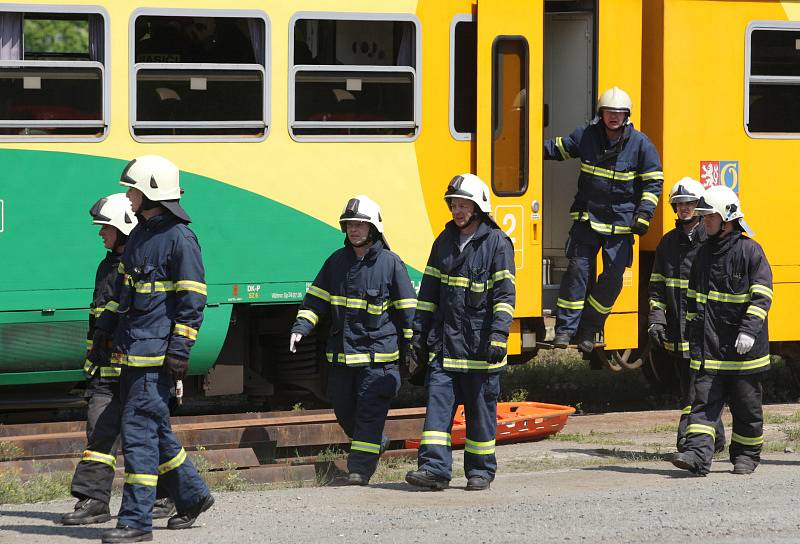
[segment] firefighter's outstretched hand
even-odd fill
[[[303,339],[303,335],[299,333],[291,333],[289,343],[289,351],[292,353],[296,353],[296,345]]]
[[[502,361],[507,356],[507,349],[506,340],[499,336],[492,335],[490,338],[490,345],[487,354],[488,364],[496,364]]]
[[[165,357],[164,363],[173,379],[177,381],[179,380],[183,380],[187,374],[189,365],[188,360],[168,354]]]
[[[663,347],[666,342],[666,330],[663,324],[659,323],[654,323],[649,326],[648,331],[650,337],[654,344]]]
[[[87,357],[91,362],[98,366],[108,366],[110,363],[112,336],[108,332],[101,329],[96,329],[93,335],[92,346]]]
[[[743,333],[739,333],[735,343],[735,347],[738,354],[742,355],[750,351],[754,344],[755,338],[747,334]]]
[[[646,217],[638,213],[634,218],[633,224],[631,227],[631,232],[640,236],[646,234],[649,228],[649,223]]]

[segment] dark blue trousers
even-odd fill
[[[680,357],[673,358],[677,366],[679,374],[681,397],[681,415],[678,428],[677,437],[677,443],[679,451],[683,451],[686,435],[686,431],[689,424],[689,417],[695,397],[695,385],[697,373],[689,369],[690,360]],[[724,447],[726,443],[725,430],[721,417],[715,423],[715,451],[721,451]]]
[[[141,368],[124,366],[120,380],[120,391],[122,399],[122,439],[125,464],[125,479],[122,502],[118,517],[118,525],[148,531],[152,531],[152,511],[156,496],[156,486],[160,479],[175,502],[178,512],[185,512],[209,495],[208,488],[184,450],[171,429],[168,404],[172,379],[162,367]]]
[[[733,429],[729,451],[729,457],[732,464],[743,457],[754,469],[760,462],[760,454],[763,444],[762,373],[745,375],[720,373],[709,374],[702,370],[695,372],[694,383],[695,396],[688,422],[685,451],[693,457],[701,474],[708,474],[712,463],[716,433],[715,429],[727,398],[733,419]]]
[[[500,389],[500,373],[454,372],[443,370],[440,362],[432,361],[427,378],[428,396],[426,418],[418,455],[418,467],[450,481],[452,473],[451,428],[457,405],[464,404],[466,420],[466,440],[464,458],[464,467],[467,478],[478,475],[493,480],[497,467],[495,451],[497,400]]]
[[[339,365],[332,365],[329,370],[328,381],[328,395],[340,426],[352,440],[348,463],[348,471],[357,473],[369,479],[375,472],[382,447],[388,441],[383,435],[385,423],[391,400],[396,396],[401,383],[398,365],[394,363],[374,363],[367,367],[347,367]]]
[[[574,336],[579,328],[586,333],[595,333],[603,331],[605,321],[622,288],[624,270],[632,264],[633,234],[599,234],[592,229],[587,221],[573,222],[565,253],[569,259],[568,267],[561,281],[556,314],[557,319],[556,332]],[[597,253],[602,249],[603,271],[594,282]]]

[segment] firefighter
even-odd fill
[[[97,366],[87,358],[84,365],[84,371],[87,377],[86,396],[88,404],[86,428],[87,432],[87,446],[73,476],[70,493],[78,499],[73,511],[62,516],[61,523],[65,525],[80,525],[104,522],[110,520],[109,502],[116,464],[116,454],[119,443],[121,408],[119,393],[120,366]],[[93,297],[89,310],[89,328],[87,336],[87,352],[91,348],[95,321],[104,310],[113,290],[121,255],[130,232],[137,223],[137,217],[132,211],[130,202],[123,192],[99,199],[90,210],[93,223],[101,226],[99,233],[108,252],[97,268]],[[166,495],[164,486],[157,487],[158,497],[153,513],[153,519],[169,517],[175,510],[173,501]]]
[[[684,451],[674,455],[672,461],[675,466],[703,476],[710,472],[717,426],[726,398],[733,417],[733,430],[729,452],[734,474],[751,474],[759,464],[763,438],[762,390],[761,379],[770,366],[767,316],[773,297],[771,268],[760,245],[751,238],[752,232],[746,223],[739,199],[730,188],[715,185],[707,190],[696,211],[701,215],[709,239],[699,250],[692,266],[687,295],[686,333],[689,340],[695,395],[689,417]]]
[[[569,212],[573,221],[566,247],[569,263],[560,285],[556,314],[557,321],[553,346],[565,349],[572,338],[582,351],[589,353],[594,349],[596,337],[603,332],[605,321],[621,290],[624,269],[632,265],[634,234],[645,235],[662,191],[663,175],[658,152],[647,136],[635,129],[630,121],[631,99],[623,90],[613,87],[600,96],[596,117],[588,124],[577,128],[568,137],[559,137],[544,142],[544,159],[551,160],[581,159],[577,193]],[[602,249],[603,271],[595,282],[595,264],[597,252]]]
[[[411,485],[439,490],[448,487],[452,472],[451,430],[457,404],[464,404],[466,417],[466,438],[464,464],[468,491],[488,489],[495,476],[497,466],[495,454],[496,420],[496,405],[500,387],[500,373],[506,365],[507,339],[515,306],[514,251],[511,241],[492,219],[489,187],[478,177],[470,173],[453,177],[444,196],[453,218],[434,242],[421,284],[413,327],[414,335],[408,361],[410,367],[427,363],[427,411],[418,454],[418,470],[407,472],[406,481]]]
[[[674,363],[679,379],[682,411],[677,432],[677,450],[682,451],[694,393],[689,387],[689,344],[684,335],[686,306],[686,295],[692,263],[699,248],[706,239],[706,234],[699,217],[694,212],[698,202],[705,192],[701,183],[689,177],[685,177],[673,185],[670,194],[670,203],[677,216],[675,229],[664,235],[657,248],[649,286],[650,295],[649,300],[650,309],[648,331],[653,346],[665,350]],[[724,427],[720,419],[716,428],[716,451],[724,449],[725,440]]]
[[[102,542],[138,542],[152,539],[152,514],[158,480],[162,480],[175,500],[177,513],[168,520],[168,529],[183,529],[191,526],[199,515],[213,505],[214,500],[206,485],[172,431],[169,420],[170,389],[187,374],[190,353],[202,321],[207,291],[198,240],[187,225],[191,220],[180,204],[179,170],[173,163],[160,156],[148,155],[132,160],[122,172],[120,184],[129,187],[127,195],[141,221],[130,235],[121,260],[112,298],[97,321],[90,360],[96,364],[108,358],[108,342],[113,339],[115,361],[122,365],[120,388],[122,403],[122,434],[125,474],[122,502],[116,528],[103,533]]]
[[[290,334],[289,351],[295,353],[297,344],[329,313],[331,322],[326,354],[330,366],[328,376],[328,394],[340,426],[352,441],[348,458],[348,485],[367,485],[388,442],[383,433],[390,402],[400,388],[399,359],[411,339],[416,296],[404,263],[396,254],[390,251],[385,239],[380,207],[367,196],[360,195],[348,200],[339,219],[341,229],[345,234],[344,247],[337,250],[326,260],[306,295]]]

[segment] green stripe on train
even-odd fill
[[[71,153],[0,149],[2,229],[0,243],[3,266],[0,275],[0,374],[42,371],[68,371],[82,368],[85,346],[85,327],[75,325],[87,319],[87,313],[73,309],[89,307],[96,265],[104,254],[97,227],[91,224],[88,209],[98,198],[125,190],[117,183],[126,161]],[[182,173],[182,186],[186,189],[182,202],[196,223],[191,224],[201,243],[209,288],[209,304],[222,304],[208,310],[192,360],[193,372],[204,373],[213,364],[227,332],[231,301],[288,302],[299,299],[329,253],[342,244],[342,232],[299,211],[259,195],[199,175]],[[268,169],[264,177],[266,184],[270,178]]]

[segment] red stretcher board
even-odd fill
[[[535,402],[507,402],[497,404],[497,424],[496,443],[504,443],[537,440],[542,439],[563,429],[567,422],[568,417],[575,412],[575,408],[568,406]],[[451,443],[453,447],[464,445],[466,437],[466,421],[463,405],[459,405],[456,410],[451,433]],[[415,449],[419,447],[419,439],[405,441],[405,448]]]

